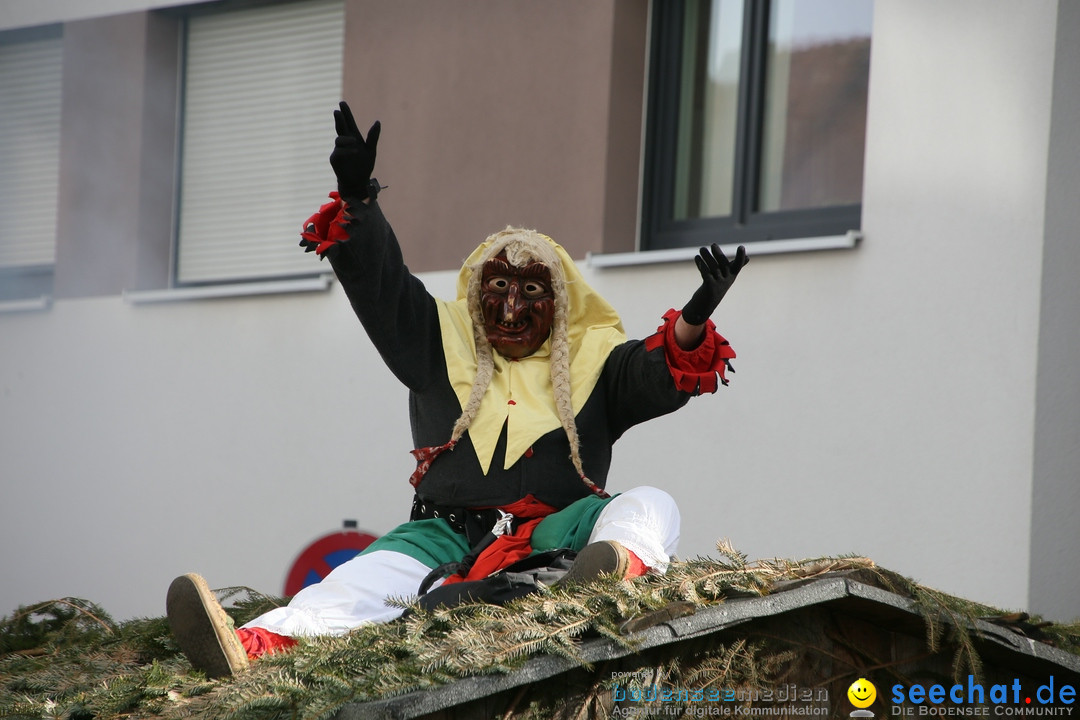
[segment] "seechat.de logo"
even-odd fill
[[[898,683],[891,687],[892,715],[897,716],[1000,716],[1070,716],[1076,701],[1076,688],[1052,675],[1033,692],[1025,688],[1017,677],[1010,683],[998,683],[987,686],[969,674],[966,683],[959,682],[951,686],[914,684],[907,686]]]

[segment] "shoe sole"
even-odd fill
[[[248,658],[231,621],[202,577],[196,574],[188,574],[176,578],[169,587],[166,602],[166,612],[173,635],[183,652],[195,669],[202,670],[210,678],[231,676],[247,668]]]
[[[611,541],[602,541],[589,544],[577,555],[570,569],[563,578],[556,582],[556,586],[563,586],[567,584],[587,582],[605,574],[614,574],[621,578],[625,577],[629,564],[629,555],[627,550],[621,546]]]

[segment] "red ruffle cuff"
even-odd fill
[[[716,332],[714,322],[706,320],[704,337],[697,347],[688,351],[680,348],[675,339],[675,322],[682,312],[672,309],[663,315],[664,323],[658,327],[657,332],[644,340],[647,351],[663,347],[669,370],[678,389],[689,393],[714,393],[718,388],[718,384],[728,385],[725,371],[735,372],[729,361],[737,356],[726,339]]]
[[[346,229],[347,221],[346,207],[336,190],[329,194],[331,201],[321,206],[319,210],[305,221],[301,235],[300,246],[305,248],[306,252],[315,251],[321,258],[329,248],[349,238]]]

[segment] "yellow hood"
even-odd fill
[[[543,435],[561,426],[554,399],[550,365],[551,337],[537,352],[519,360],[511,360],[494,352],[494,373],[479,410],[468,431],[484,473],[488,472],[503,423],[507,424],[508,437],[505,466],[510,467]],[[567,326],[569,347],[571,399],[574,414],[578,414],[595,387],[610,351],[627,339],[615,309],[588,285],[565,250],[549,238],[543,236],[561,260],[566,280]],[[454,302],[437,301],[445,356],[450,381],[462,407],[467,403],[477,374],[477,357],[472,318],[467,305],[467,291],[470,278],[481,271],[481,261],[492,244],[490,240],[477,248],[466,261],[459,275],[457,298]]]

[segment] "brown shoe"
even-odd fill
[[[167,615],[173,635],[183,652],[194,668],[204,671],[207,676],[212,678],[233,675],[248,668],[247,654],[230,619],[202,577],[193,573],[178,577],[172,583],[168,591],[166,605]]]
[[[578,583],[587,582],[605,574],[614,574],[620,578],[624,578],[630,563],[628,550],[620,544],[614,541],[599,541],[587,545],[576,557],[569,571],[555,585],[562,586],[572,583]]]

